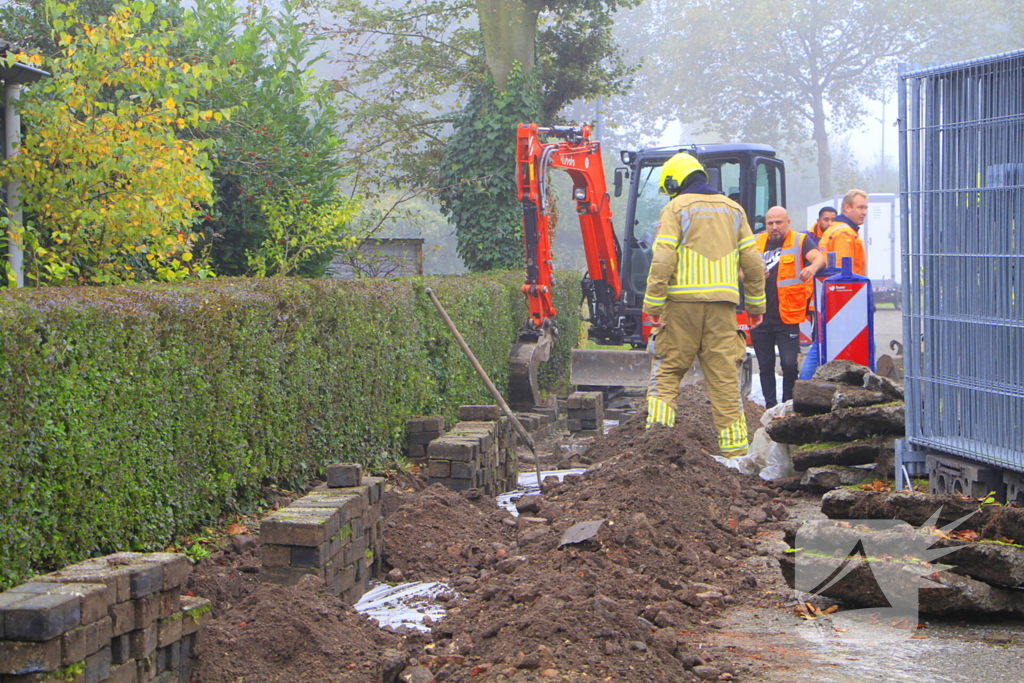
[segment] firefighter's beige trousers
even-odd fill
[[[651,379],[647,395],[648,411],[647,427],[657,423],[673,426],[675,421],[675,409],[680,383],[696,357],[704,374],[720,451],[727,456],[743,455],[748,447],[746,423],[739,392],[738,367],[745,353],[745,343],[738,331],[735,314],[735,304],[728,302],[681,302],[667,301],[661,320],[663,324],[655,339]]]

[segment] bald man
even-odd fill
[[[767,408],[773,407],[778,401],[775,376],[775,350],[777,346],[783,374],[782,401],[790,400],[798,373],[797,359],[799,352],[799,324],[807,318],[808,302],[812,295],[814,275],[825,266],[825,259],[816,247],[815,242],[804,233],[791,231],[791,221],[785,208],[778,206],[769,209],[765,216],[766,230],[757,237],[756,248],[762,254],[765,270],[766,311],[761,325],[753,329],[751,334],[759,368],[761,385]]]

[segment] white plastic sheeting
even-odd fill
[[[451,590],[447,585],[439,582],[414,582],[392,586],[385,583],[372,586],[354,606],[357,612],[376,620],[381,627],[396,629],[403,626],[422,631],[429,631],[429,627],[424,624],[424,619],[428,616],[435,622],[443,618],[446,613],[444,606],[435,600],[437,595]]]
[[[519,473],[518,484],[519,488],[513,491],[501,494],[495,498],[499,506],[507,510],[514,516],[518,516],[514,501],[521,497],[530,493],[539,493],[536,471],[529,471]],[[560,482],[568,474],[581,474],[586,471],[584,467],[564,470],[541,471],[541,480],[549,476],[557,476]]]

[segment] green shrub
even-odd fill
[[[0,453],[0,590],[33,573],[106,552],[159,548],[183,532],[257,496],[261,485],[274,481],[299,481],[321,472],[329,462],[354,461],[371,467],[399,453],[404,441],[406,420],[416,414],[441,414],[454,421],[457,405],[492,401],[422,290],[431,286],[498,387],[506,387],[508,349],[525,314],[519,272],[462,277],[388,280],[226,279],[193,284],[25,290],[0,294]],[[544,375],[547,383],[565,382],[569,351],[559,349]],[[560,347],[575,341],[579,320],[563,315]],[[575,311],[576,287],[562,287],[558,304],[563,311]]]

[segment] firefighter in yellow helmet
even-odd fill
[[[742,206],[708,185],[708,175],[697,159],[688,153],[678,153],[666,162],[661,171],[661,188],[671,199],[662,211],[642,310],[651,318],[655,333],[653,370],[647,396],[648,428],[655,424],[674,425],[679,383],[697,358],[706,380],[720,452],[725,456],[744,455],[748,447],[747,428],[739,390],[738,363],[745,353],[745,340],[738,331],[735,310],[740,300],[739,269],[743,270],[745,302],[752,328],[760,323],[766,305],[764,266]]]

